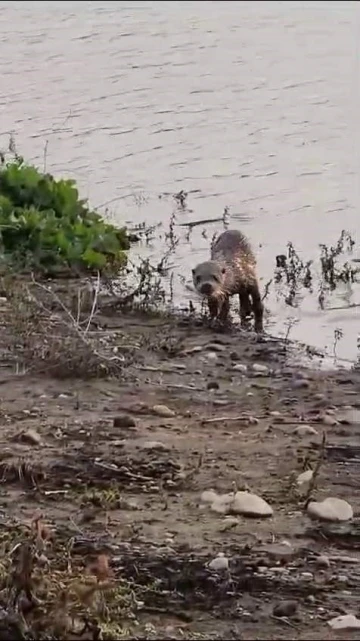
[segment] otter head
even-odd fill
[[[226,272],[226,268],[213,261],[207,261],[196,266],[192,271],[193,281],[196,291],[201,295],[207,298],[218,298],[222,293],[224,289],[224,283]]]

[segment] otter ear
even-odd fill
[[[192,275],[195,275],[195,268],[193,268],[192,271]]]
[[[225,274],[226,270],[226,269],[224,266],[221,271],[222,271],[222,274]]]

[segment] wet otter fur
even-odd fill
[[[227,230],[220,235],[211,247],[211,260],[198,264],[192,271],[193,281],[196,291],[207,299],[211,319],[217,318],[224,323],[228,318],[230,306],[230,296],[238,294],[240,303],[240,317],[242,326],[247,326],[249,316],[253,311],[255,323],[255,331],[259,332],[263,331],[263,308],[256,273],[256,259],[248,240],[239,230]]]

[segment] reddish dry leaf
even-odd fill
[[[100,554],[97,558],[95,562],[89,566],[88,565],[87,571],[92,574],[96,576],[99,582],[105,581],[113,575],[112,571],[109,566],[109,560],[108,556],[104,554]]]
[[[40,510],[36,510],[33,517],[31,524],[32,529],[35,530],[38,539],[40,539],[44,541],[49,540],[50,536],[51,536],[51,532],[48,526],[43,523],[43,514]]]

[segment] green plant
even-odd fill
[[[49,274],[55,274],[60,270],[82,272],[97,271],[115,275],[126,263],[126,252],[130,245],[125,228],[120,229],[104,221],[99,214],[89,208],[86,200],[81,200],[74,180],[55,179],[52,175],[43,173],[35,167],[27,163],[13,151],[10,160],[2,153],[0,157],[0,257],[4,266],[24,270],[33,270]]]

